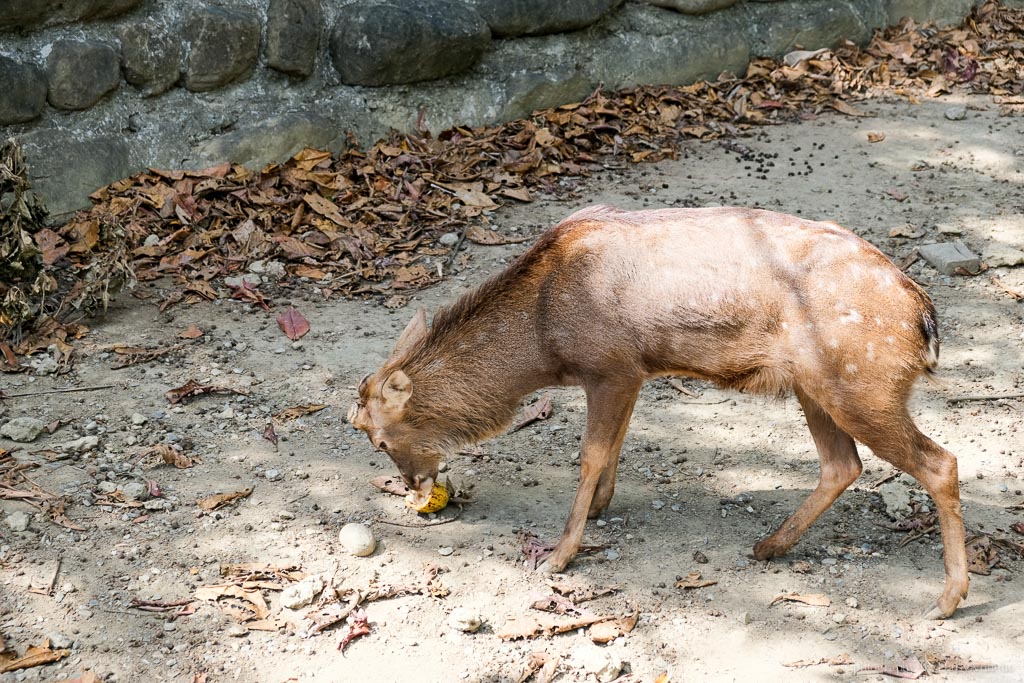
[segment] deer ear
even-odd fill
[[[392,359],[410,348],[417,342],[423,339],[426,335],[428,331],[425,308],[421,307],[413,316],[400,336],[391,354]]]
[[[412,383],[409,377],[400,368],[391,373],[385,381],[382,386],[381,394],[387,407],[397,409],[403,407],[412,394]]]

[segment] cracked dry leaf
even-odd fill
[[[267,619],[270,613],[269,608],[259,589],[248,589],[232,584],[217,584],[198,587],[195,593],[196,599],[214,603],[221,611],[230,616],[240,623],[253,620],[260,621]]]
[[[701,578],[701,572],[697,571],[693,571],[683,578],[676,581],[675,587],[686,589],[696,589],[715,585],[719,582],[716,580],[706,580]]]
[[[250,487],[241,491],[216,494],[199,500],[197,504],[203,510],[208,511],[212,511],[247,497],[254,491],[254,487]]]
[[[22,657],[17,657],[12,654],[0,653],[0,673],[11,672],[56,662],[70,655],[71,649],[52,649],[50,642],[47,638],[39,646],[29,646],[25,653]]]
[[[296,341],[302,338],[310,329],[309,323],[302,313],[293,307],[289,307],[276,318],[279,327],[290,340]]]
[[[607,621],[595,624],[588,630],[588,635],[593,642],[600,644],[605,644],[619,637],[630,633],[635,627],[638,621],[639,613],[638,607],[634,606],[632,613],[628,615]]]
[[[544,393],[538,400],[522,409],[518,417],[507,433],[513,433],[529,425],[536,421],[547,419],[551,414],[552,410],[551,394]]]
[[[326,404],[301,404],[284,409],[274,414],[275,418],[281,421],[290,421],[303,416],[316,413],[327,407]]]
[[[185,385],[166,391],[165,396],[171,405],[177,404],[189,399],[207,394],[216,393],[233,393],[245,396],[246,392],[234,388],[216,385],[206,385],[198,383],[195,379],[190,379]]]
[[[826,607],[832,605],[830,600],[825,594],[805,594],[791,593],[789,594],[783,594],[776,597],[770,602],[769,607],[770,607],[782,602],[796,602],[812,606],[822,606]]]

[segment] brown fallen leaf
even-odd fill
[[[621,590],[620,586],[616,585],[593,587],[580,585],[568,582],[554,581],[548,581],[548,586],[555,592],[566,597],[576,603],[586,602],[601,597],[613,594]]]
[[[619,637],[630,633],[635,627],[637,623],[639,614],[638,607],[634,606],[632,614],[611,620],[595,624],[588,630],[588,635],[593,642],[600,644],[605,644]]]
[[[191,683],[207,683],[208,679],[208,676],[207,672],[195,672]]]
[[[577,617],[559,616],[548,613],[540,613],[508,618],[495,634],[502,640],[529,639],[544,636],[548,636],[563,633],[613,619],[616,617],[594,615],[586,615]]]
[[[274,417],[281,421],[289,421],[300,417],[318,412],[326,408],[326,404],[303,404],[290,407],[282,410],[275,414]]]
[[[248,589],[232,584],[219,584],[198,587],[195,594],[196,599],[214,603],[221,611],[230,616],[240,623],[253,620],[265,620],[271,612],[259,589]]]
[[[1011,525],[1011,529],[1019,534],[1024,535],[1024,522],[1017,522]]]
[[[773,599],[769,605],[769,607],[773,606],[781,602],[797,602],[813,606],[830,606],[831,602],[829,598],[823,594],[803,594],[791,593],[780,595]]]
[[[864,667],[858,670],[858,673],[867,672],[876,672],[885,675],[905,679],[916,679],[925,673],[924,667],[916,656],[911,656],[895,664],[880,665]]]
[[[908,195],[898,188],[891,187],[884,190],[884,194],[900,202],[905,201],[908,197]]]
[[[178,333],[177,337],[184,339],[196,339],[206,334],[199,327],[193,324],[182,331]]]
[[[150,349],[141,347],[115,346],[113,350],[118,357],[118,361],[111,367],[114,369],[119,369],[158,359],[180,348],[179,344],[167,347]]]
[[[824,664],[832,666],[846,666],[854,663],[849,654],[844,653],[833,657],[824,657],[817,659],[811,659],[799,660],[782,664],[782,666],[790,668],[802,668]]]
[[[279,438],[276,432],[274,423],[272,422],[268,422],[262,433],[262,437],[266,440],[271,442],[276,447],[278,446]]]
[[[286,336],[293,341],[298,340],[310,331],[310,326],[306,318],[298,310],[293,307],[289,307],[276,318],[279,327]]]
[[[342,651],[353,639],[369,634],[371,629],[365,613],[365,609],[360,608],[351,613],[347,619],[349,626],[348,632],[341,638],[336,649]]]
[[[266,311],[270,311],[269,299],[248,283],[243,281],[240,287],[232,287],[232,298],[256,304]]]
[[[811,572],[813,568],[811,564],[805,560],[794,560],[789,563],[790,570],[800,574],[807,574]]]
[[[717,580],[705,580],[701,579],[701,572],[697,571],[694,571],[689,573],[686,577],[676,581],[675,587],[686,589],[694,589],[706,587],[718,584]]]
[[[867,139],[869,143],[877,143],[885,140],[887,135],[883,132],[867,132]]]
[[[995,664],[984,662],[975,662],[970,659],[957,655],[939,655],[925,654],[925,658],[929,665],[937,670],[959,671],[982,670],[995,668]]]
[[[561,660],[560,656],[541,651],[535,651],[530,654],[529,659],[525,668],[516,680],[516,683],[524,683],[532,679],[537,683],[550,683],[554,677]]]
[[[849,116],[858,117],[869,117],[871,114],[858,109],[852,105],[842,100],[834,99],[829,104],[832,108],[841,113]]]
[[[404,295],[395,294],[387,298],[383,303],[384,307],[393,310],[399,309],[408,304],[408,297]]]
[[[199,500],[197,505],[203,510],[212,511],[241,499],[249,496],[253,491],[255,487],[250,487],[241,491],[216,494]]]
[[[148,449],[143,453],[143,457],[158,456],[163,463],[174,466],[179,469],[186,469],[193,466],[194,461],[182,452],[171,445],[167,444],[159,444]]]
[[[0,654],[0,673],[5,673],[52,663],[56,662],[70,655],[71,649],[63,649],[53,650],[48,639],[37,646],[30,646],[22,657],[10,658]]]
[[[970,535],[965,543],[967,552],[968,566],[968,572],[985,576],[990,575],[992,569],[1002,566],[997,547],[993,546],[991,538],[986,534]]]
[[[370,480],[370,484],[384,492],[399,496],[406,496],[410,491],[406,484],[402,481],[400,477],[389,475],[381,475]]]
[[[214,393],[231,393],[245,395],[246,392],[229,387],[214,385],[203,385],[194,380],[189,380],[185,385],[166,391],[165,396],[171,405],[177,404],[197,396]]]
[[[1017,301],[1024,299],[1024,294],[1021,293],[1005,284],[997,275],[991,275],[990,280],[991,282],[1012,298]]]
[[[549,394],[545,393],[538,400],[524,408],[520,413],[513,425],[509,430],[509,434],[515,432],[536,421],[546,419],[550,416],[552,409],[551,398]]]
[[[466,239],[478,244],[485,245],[499,245],[514,244],[524,242],[531,238],[526,237],[518,238],[509,238],[501,235],[493,230],[474,225],[466,230]]]

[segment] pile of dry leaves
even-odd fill
[[[743,78],[730,76],[686,86],[643,87],[617,92],[597,91],[584,101],[536,112],[531,117],[488,128],[453,128],[434,138],[424,131],[392,135],[363,152],[353,147],[337,156],[307,148],[287,162],[255,172],[227,163],[200,171],[150,170],[96,191],[92,208],[55,230],[32,227],[31,246],[39,251],[45,274],[74,274],[72,286],[54,287],[42,294],[51,302],[32,311],[7,312],[0,338],[13,337],[15,354],[30,353],[59,333],[38,334],[49,319],[106,300],[109,281],[172,278],[174,287],[161,306],[231,296],[266,306],[266,297],[249,285],[226,288],[222,280],[259,261],[288,276],[314,281],[324,297],[388,294],[392,305],[402,305],[401,290],[426,286],[443,277],[462,239],[488,244],[512,241],[487,227],[489,213],[508,199],[527,203],[538,193],[568,192],[564,179],[585,176],[623,161],[653,161],[673,157],[680,141],[740,134],[749,127],[813,115],[828,107],[850,116],[862,113],[847,101],[886,92],[916,98],[960,89],[993,94],[1008,108],[1024,105],[1024,11],[989,2],[967,16],[961,27],[940,30],[908,21],[877,33],[866,49],[847,43],[833,50],[791,53],[781,60],[754,59]],[[439,244],[436,238],[447,231],[460,235],[456,244]],[[37,332],[22,340],[22,327]]]

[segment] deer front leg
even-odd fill
[[[578,550],[582,540],[586,519],[602,476],[608,474],[614,478],[614,469],[640,387],[640,381],[627,384],[617,383],[608,383],[586,388],[587,400],[587,424],[581,452],[581,466],[580,483],[562,535],[552,552],[540,567],[540,571],[549,573],[562,571]]]

